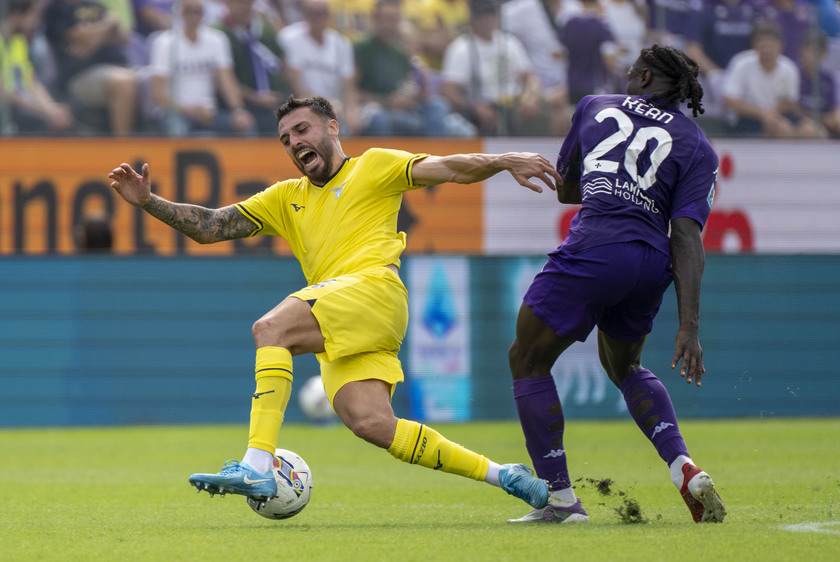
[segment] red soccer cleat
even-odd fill
[[[693,517],[695,523],[706,522],[722,522],[726,514],[726,509],[720,497],[717,493],[713,482],[709,475],[690,463],[686,463],[682,466],[683,482],[680,492]]]

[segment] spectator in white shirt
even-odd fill
[[[799,72],[794,62],[782,55],[783,39],[781,31],[777,24],[767,21],[760,21],[755,26],[752,38],[752,49],[737,54],[731,61],[727,69],[727,76],[724,88],[724,105],[734,116],[733,128],[736,134],[760,134],[772,138],[812,137],[816,131],[813,121],[802,113],[798,103],[800,93]]]
[[[201,24],[204,12],[202,0],[182,0],[181,7],[183,27],[163,31],[152,40],[150,57],[151,93],[156,109],[155,117],[169,133],[178,135],[199,133],[220,134],[241,133],[252,134],[256,131],[253,115],[245,109],[243,96],[234,73],[229,41],[222,31]],[[226,106],[219,106],[216,96],[221,97]]]
[[[330,26],[330,8],[327,0],[304,0],[301,10],[304,20],[287,26],[279,32],[278,37],[286,57],[287,73],[293,95],[297,97],[321,96],[329,100],[337,112],[340,124],[348,129],[350,134],[358,134],[361,128],[358,95],[355,79],[354,51],[351,41]]]

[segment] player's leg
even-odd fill
[[[726,512],[709,476],[695,467],[689,455],[678,425],[676,414],[668,391],[656,375],[641,366],[641,355],[647,336],[651,329],[665,290],[672,281],[668,257],[643,244],[624,245],[623,253],[638,265],[638,275],[635,279],[636,289],[630,291],[599,321],[598,342],[600,360],[610,379],[622,392],[629,412],[640,429],[655,447],[660,456],[669,465],[672,480],[681,493],[696,521],[721,521]]]
[[[509,493],[537,507],[545,505],[548,494],[545,482],[532,476],[529,469],[521,465],[499,465],[483,456],[445,438],[439,432],[424,424],[396,417],[390,403],[393,385],[385,380],[367,379],[351,381],[343,384],[332,399],[334,408],[344,423],[357,436],[387,451],[401,461],[489,483],[502,488]],[[324,376],[334,381],[336,376],[347,376],[329,369]],[[375,375],[378,368],[364,370]],[[349,367],[354,370],[362,365],[354,364]],[[367,357],[359,360],[363,363],[372,357]]]
[[[516,337],[509,353],[516,405],[529,453],[538,475],[548,481],[551,489],[551,509],[531,513],[516,521],[529,522],[584,522],[589,519],[575,495],[568,470],[566,451],[563,444],[565,421],[562,405],[559,400],[551,369],[560,354],[576,341],[584,341],[599,320],[614,303],[625,279],[624,263],[607,245],[571,254],[562,250],[552,253],[542,270],[535,278],[525,295],[517,320]],[[616,267],[623,275],[615,275]]]
[[[229,461],[225,468],[218,474],[193,474],[189,480],[199,491],[203,489],[211,493],[232,493],[249,496],[259,500],[272,495],[276,489],[271,470],[279,432],[291,392],[293,376],[292,356],[307,353],[319,353],[324,351],[324,341],[318,322],[312,313],[310,304],[292,295],[257,321],[252,328],[257,349],[255,367],[256,388],[252,398],[248,447],[241,463]]]
[[[602,364],[613,382],[620,388],[629,411],[639,428],[652,443],[661,457],[669,465],[672,481],[680,492],[690,511],[695,522],[721,522],[726,514],[724,505],[716,491],[712,479],[704,472],[696,467],[690,457],[678,426],[677,418],[670,396],[662,382],[651,372],[640,365],[640,356],[645,338],[635,342],[627,343],[616,340],[599,331],[598,336],[599,352]]]
[[[536,509],[525,516],[511,522],[587,522],[588,517],[572,488],[563,441],[565,422],[562,405],[559,399],[551,369],[558,356],[576,340],[571,337],[558,337],[555,331],[534,315],[533,307],[523,303],[520,309],[516,326],[516,337],[509,351],[509,361],[513,379],[514,397],[527,448],[538,476],[549,483],[550,504],[542,509]]]
[[[627,343],[615,339],[598,330],[598,345],[601,362],[611,380],[622,391],[628,410],[638,426],[654,446],[662,459],[670,465],[680,456],[689,456],[682,436],[679,430],[675,411],[670,396],[662,382],[651,372],[641,366],[640,359],[646,336],[634,342]]]

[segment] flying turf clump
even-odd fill
[[[621,490],[614,491],[613,487],[616,483],[611,479],[607,478],[599,480],[591,478],[581,479],[577,481],[579,484],[578,488],[585,488],[588,484],[592,486],[603,496],[618,496],[622,500],[622,505],[611,508],[619,515],[621,523],[628,524],[648,523],[648,519],[644,517],[641,506],[638,501],[628,496],[627,493]]]

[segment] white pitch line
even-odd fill
[[[781,526],[780,529],[795,532],[805,532],[840,535],[840,521],[831,521],[827,522],[812,522]]]

